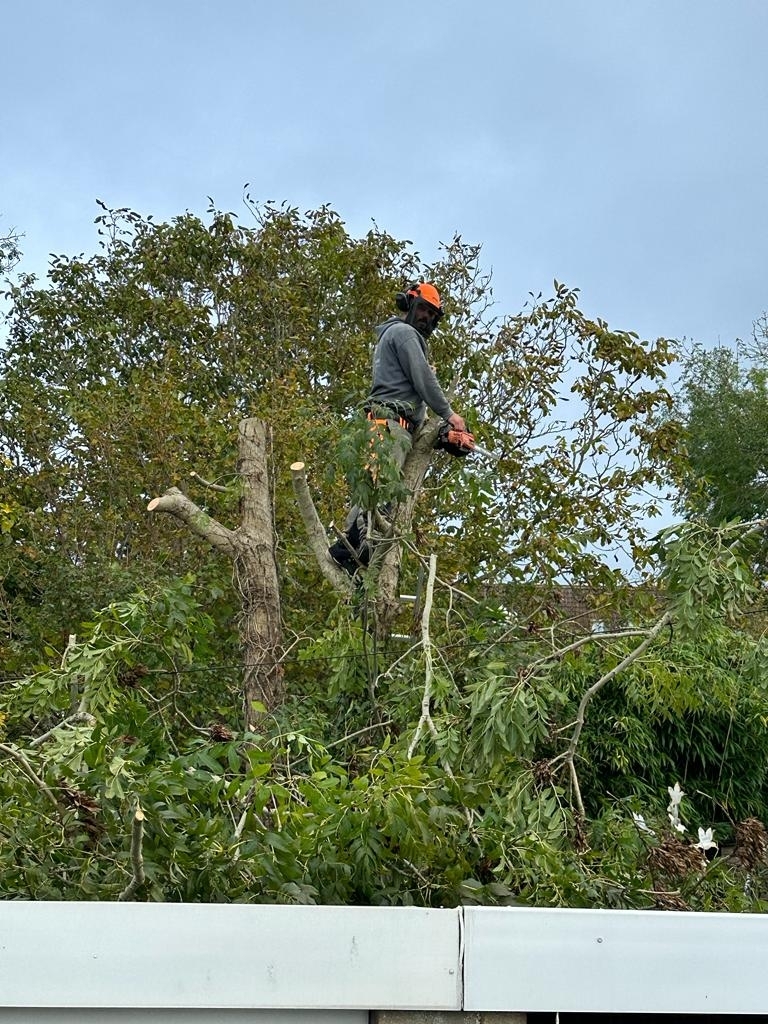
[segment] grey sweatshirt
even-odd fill
[[[437,416],[447,419],[454,413],[430,365],[426,341],[416,329],[395,316],[374,328],[378,339],[374,352],[372,386],[368,401],[372,405],[383,405],[411,419],[417,426],[424,420],[427,405]]]

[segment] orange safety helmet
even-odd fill
[[[429,283],[414,284],[407,292],[407,296],[414,298],[419,298],[433,306],[442,316],[443,311],[440,296],[436,287]]]
[[[436,287],[429,283],[415,283],[409,287],[406,292],[399,292],[396,296],[396,305],[404,312],[409,312],[415,299],[421,299],[434,309],[438,321],[444,315],[440,295]]]

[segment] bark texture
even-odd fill
[[[237,530],[238,552],[235,558],[235,578],[241,598],[240,634],[244,660],[244,694],[246,723],[250,725],[256,720],[252,706],[254,700],[259,701],[269,711],[279,704],[283,697],[283,670],[280,660],[282,637],[282,628],[279,583],[275,549],[272,496],[269,488],[267,441],[267,429],[262,421],[251,418],[241,422],[239,429],[239,448],[238,471],[242,482],[241,523]]]

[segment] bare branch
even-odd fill
[[[354,586],[348,575],[334,563],[328,554],[328,543],[326,533],[318,515],[307,482],[304,462],[296,461],[290,467],[294,492],[310,545],[323,575],[336,590],[347,595],[354,591]]]
[[[584,725],[587,706],[596,694],[610,681],[638,659],[672,620],[674,614],[668,610],[651,628],[643,641],[620,662],[602,676],[586,690],[582,697],[576,716],[574,728],[568,748],[564,753],[554,758],[552,763],[562,760],[568,765],[573,785],[577,806],[583,818],[585,811],[575,765],[575,757],[579,739]]]
[[[49,800],[57,810],[61,809],[59,804],[53,792],[44,781],[36,773],[24,753],[16,748],[0,742],[0,752],[5,753],[19,764],[26,775],[33,783]]]
[[[62,655],[60,666],[62,671],[65,667],[67,661],[72,650],[75,648],[77,639],[76,634],[69,634],[67,644]]]
[[[575,764],[576,753],[581,733],[584,727],[587,707],[596,694],[609,682],[633,663],[639,659],[658,636],[674,619],[674,610],[670,609],[663,614],[649,630],[643,631],[646,637],[626,657],[602,676],[586,690],[582,696],[577,712],[570,741],[566,751],[552,759],[552,765],[562,760],[568,767],[573,785],[576,805],[583,818],[585,811]],[[732,550],[751,536],[763,531],[768,527],[768,519],[757,519],[749,522],[728,525],[717,531],[722,535],[729,531],[738,531],[738,536],[727,545]],[[628,630],[614,634],[592,634],[561,650],[531,664],[529,668],[533,669],[545,662],[558,658],[564,653],[589,640],[626,635],[637,635],[638,631]]]
[[[480,606],[482,602],[465,591],[461,590],[452,583],[436,575],[436,583],[445,588],[450,592],[452,601],[454,594],[466,600],[475,605]],[[429,561],[423,557],[416,546],[407,540],[404,541],[406,548],[423,564],[425,564]],[[407,595],[401,595],[401,600],[405,600]]]
[[[207,488],[218,492],[229,493],[231,489],[229,487],[211,482],[207,480],[193,470],[190,472],[189,476],[198,482],[203,486]]]
[[[421,706],[421,715],[415,733],[409,746],[407,757],[411,759],[425,726],[436,740],[438,734],[432,718],[430,709],[432,693],[433,665],[432,645],[429,630],[429,621],[433,600],[437,560],[435,553],[430,555],[428,580],[426,585],[424,609],[422,616],[421,629],[422,637],[421,641],[425,658],[425,680]],[[451,775],[450,766],[444,764],[446,771]]]
[[[135,894],[145,881],[142,846],[143,842],[144,813],[140,806],[137,806],[134,815],[132,825],[131,854],[131,861],[133,872],[133,876],[127,886],[117,897],[118,901],[132,900]]]
[[[146,507],[149,512],[165,512],[174,516],[186,524],[193,532],[223,553],[234,558],[239,552],[240,548],[234,532],[221,525],[212,517],[203,511],[177,488],[171,487],[162,496],[152,499]]]
[[[526,667],[526,674],[530,675],[536,669],[550,662],[562,660],[567,654],[584,646],[589,643],[628,637],[646,636],[648,630],[633,628],[611,632],[590,632],[567,645],[556,649],[536,660],[529,663]]]

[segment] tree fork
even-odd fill
[[[400,608],[399,587],[401,560],[401,544],[396,540],[387,542],[378,555],[375,550],[366,574],[376,580],[373,589],[374,616],[377,637],[383,638],[390,633],[393,620]],[[311,547],[323,576],[340,592],[346,595],[354,592],[354,587],[346,573],[339,569],[327,554],[327,536],[314,505],[307,481],[305,463],[297,460],[290,466],[294,491],[299,509]],[[400,535],[408,532],[441,424],[440,420],[430,419],[415,434],[412,447],[404,463],[402,478],[408,494],[396,507],[393,518]]]

